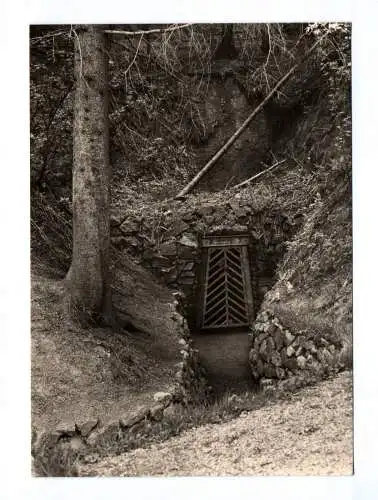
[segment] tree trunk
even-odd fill
[[[110,243],[110,222],[109,218],[110,198],[110,172],[108,146],[108,78],[106,36],[103,31],[103,27],[91,25],[77,27],[75,31],[75,92],[73,142],[73,253],[71,266],[66,278],[70,317],[84,324],[111,322],[111,302],[109,261]]]

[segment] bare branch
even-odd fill
[[[256,179],[263,175],[272,170],[286,161],[286,159],[284,159],[274,164],[268,168],[263,171],[262,171],[246,180],[232,187],[231,189],[235,189],[243,187],[251,182]]]
[[[133,31],[113,30],[104,30],[105,33],[116,35],[124,35],[131,36],[146,35],[156,33],[163,33],[176,30],[183,29],[189,26],[193,26],[193,23],[188,23],[186,24],[181,25],[177,25],[167,28],[158,29],[146,30]]]

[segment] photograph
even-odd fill
[[[352,22],[251,23],[29,24],[30,242],[30,325],[31,477],[153,477],[350,476],[354,473],[353,432],[353,402],[352,74]]]

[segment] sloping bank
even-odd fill
[[[259,380],[263,387],[281,386],[285,388],[294,388],[319,379],[341,369],[352,367],[352,227],[350,182],[347,175],[342,182],[330,183],[329,190],[323,199],[319,196],[310,208],[310,213],[303,227],[289,245],[287,253],[278,268],[278,279],[274,287],[266,295],[251,332],[251,341],[252,345],[249,356],[250,364],[254,377]]]

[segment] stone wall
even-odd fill
[[[184,297],[185,316],[188,320],[190,329],[195,328],[195,312],[197,304],[198,286],[198,271],[201,260],[200,239],[206,234],[247,234],[250,238],[250,263],[252,287],[255,311],[257,312],[266,292],[272,287],[275,281],[275,270],[285,251],[285,242],[290,240],[299,227],[301,220],[290,220],[277,209],[256,209],[248,198],[236,194],[221,202],[207,198],[199,199],[195,203],[174,201],[163,203],[156,209],[144,212],[130,212],[120,221],[113,220],[112,241],[114,245],[130,253],[139,263],[148,268],[166,285],[183,293]]]
[[[340,338],[332,331],[322,328],[316,329],[312,328],[290,329],[281,321],[268,308],[264,308],[258,315],[251,331],[250,336],[251,349],[249,355],[250,366],[254,378],[265,389],[277,386],[283,389],[292,390],[307,384],[315,382],[324,377],[343,368],[342,355],[342,344]]]
[[[161,432],[164,426],[162,422],[167,416],[171,415],[176,405],[182,405],[186,406],[203,402],[208,398],[211,389],[208,385],[205,372],[199,362],[198,350],[194,349],[186,321],[182,314],[182,302],[180,296],[176,293],[176,299],[173,305],[172,318],[176,323],[179,337],[178,348],[181,354],[181,360],[178,364],[172,388],[167,392],[157,392],[151,396],[151,403],[144,408],[119,420],[105,423],[101,422],[100,418],[89,420],[62,422],[54,432],[37,432],[36,428],[32,428],[32,462],[33,474],[39,476],[58,476],[77,475],[77,467],[80,461],[87,463],[95,462],[103,454],[114,452],[122,446],[124,451],[131,449],[143,440],[147,440]]]

